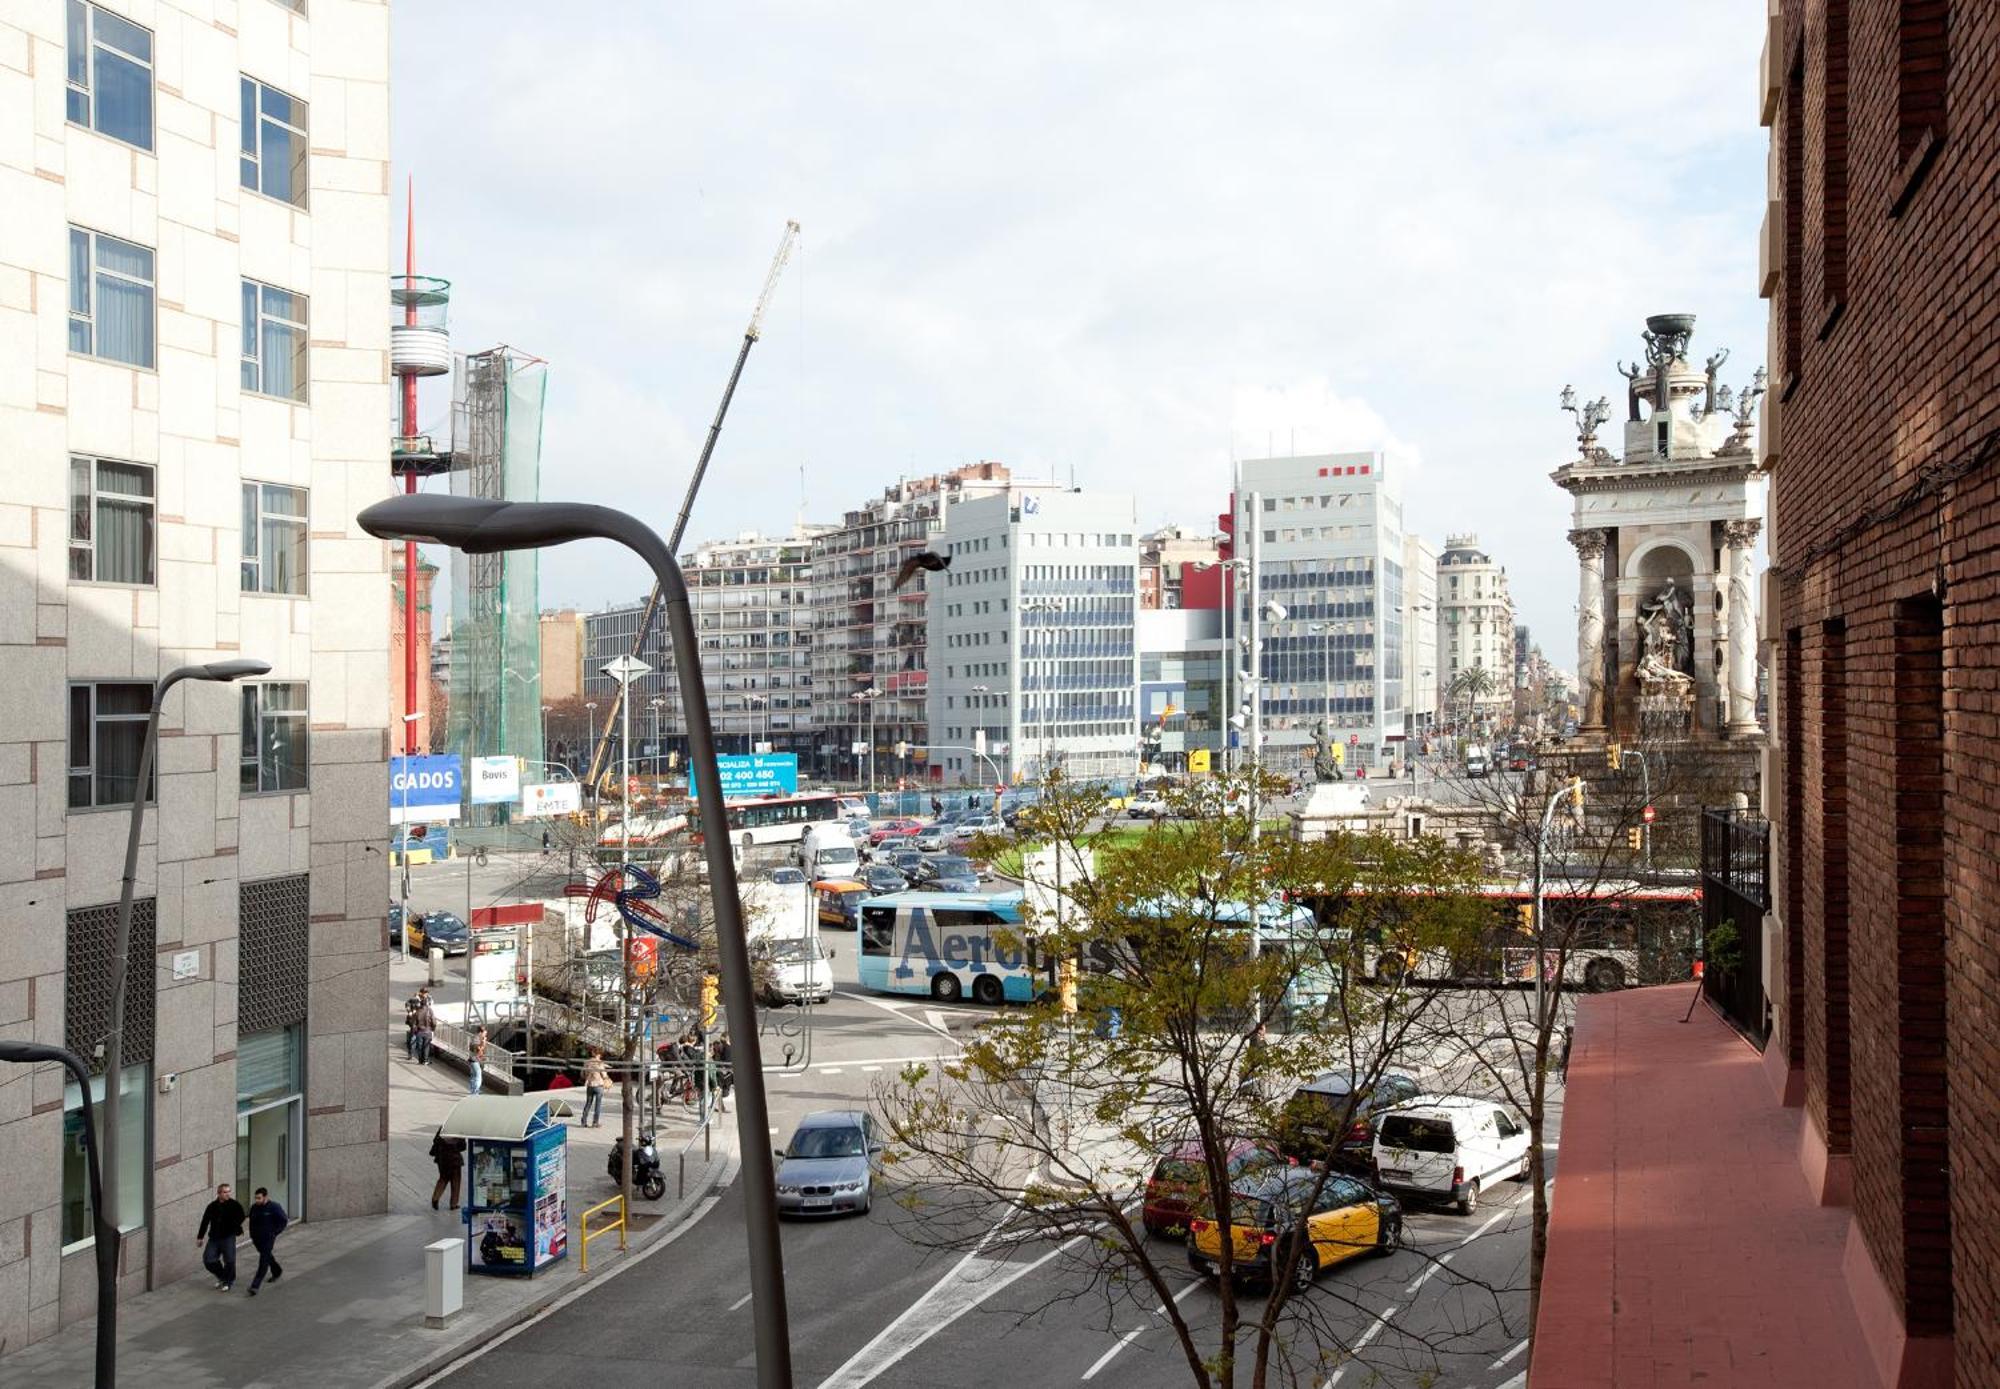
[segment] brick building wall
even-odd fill
[[[2000,836],[2000,629],[2000,197],[2000,6],[1941,0],[1860,5],[1841,0],[1785,0],[1775,13],[1762,82],[1773,136],[1765,292],[1775,294],[1773,383],[1765,449],[1773,470],[1771,557],[1779,594],[1784,708],[1797,710],[1783,777],[1788,949],[1803,954],[1802,1045],[1809,1124],[1830,1153],[1851,1152],[1854,1226],[1867,1259],[1848,1263],[1858,1308],[1885,1301],[1899,1324],[1877,1350],[1884,1372],[1952,1373],[1960,1385],[2000,1385]],[[1841,1104],[1844,1014],[1852,1104]]]

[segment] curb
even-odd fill
[[[528,1301],[487,1322],[465,1323],[451,1343],[435,1350],[411,1366],[377,1382],[371,1389],[408,1389],[446,1371],[493,1338],[529,1322],[562,1298],[588,1289],[632,1266],[637,1261],[631,1257],[688,1223],[707,1197],[722,1192],[734,1183],[741,1170],[741,1147],[732,1123],[725,1157],[715,1179],[694,1188],[674,1213],[628,1239],[626,1257],[600,1265],[600,1269],[547,1288]]]

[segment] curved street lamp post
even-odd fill
[[[636,518],[614,509],[584,504],[509,502],[430,494],[404,494],[370,505],[357,517],[364,531],[381,539],[438,543],[476,554],[545,547],[582,539],[609,539],[625,545],[648,563],[656,576],[671,637],[690,746],[690,762],[699,780],[712,788],[720,787],[713,731],[688,593],[677,562],[660,537]],[[741,1147],[755,1349],[760,1389],[790,1389],[792,1380],[788,1326],[762,1061],[747,946],[725,814],[719,794],[698,801],[736,1080],[737,1124]]]

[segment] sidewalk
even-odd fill
[[[443,1066],[417,1067],[403,1057],[400,1002],[385,1001],[384,1047],[391,1055],[389,1214],[341,1221],[296,1223],[278,1243],[284,1278],[250,1299],[244,1295],[257,1258],[246,1239],[239,1244],[237,1289],[224,1295],[204,1273],[125,1302],[120,1309],[119,1368],[121,1382],[179,1389],[302,1389],[400,1389],[455,1361],[494,1335],[520,1322],[582,1282],[580,1212],[617,1192],[605,1168],[611,1141],[622,1129],[615,1093],[606,1104],[602,1128],[571,1128],[568,1197],[571,1233],[568,1256],[532,1279],[466,1276],[464,1310],[443,1331],[424,1328],[424,1245],[464,1233],[458,1213],[429,1209],[436,1172],[427,1152],[435,1129],[466,1088],[463,1074]],[[690,1113],[676,1106],[660,1117],[659,1146],[669,1188],[660,1202],[635,1201],[631,1249],[621,1256],[615,1233],[592,1241],[590,1280],[613,1275],[640,1249],[683,1223],[707,1196],[733,1182],[739,1165],[733,1112],[717,1116],[710,1159],[697,1139],[688,1154],[685,1197],[677,1197],[678,1153],[694,1129]],[[0,1382],[83,1387],[93,1380],[94,1318],[0,1359]],[[392,972],[395,1000],[414,987],[416,973]]]

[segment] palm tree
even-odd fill
[[[1478,665],[1460,670],[1449,681],[1448,692],[1462,700],[1464,709],[1463,722],[1470,722],[1474,706],[1478,701],[1491,695],[1496,687],[1492,671]]]

